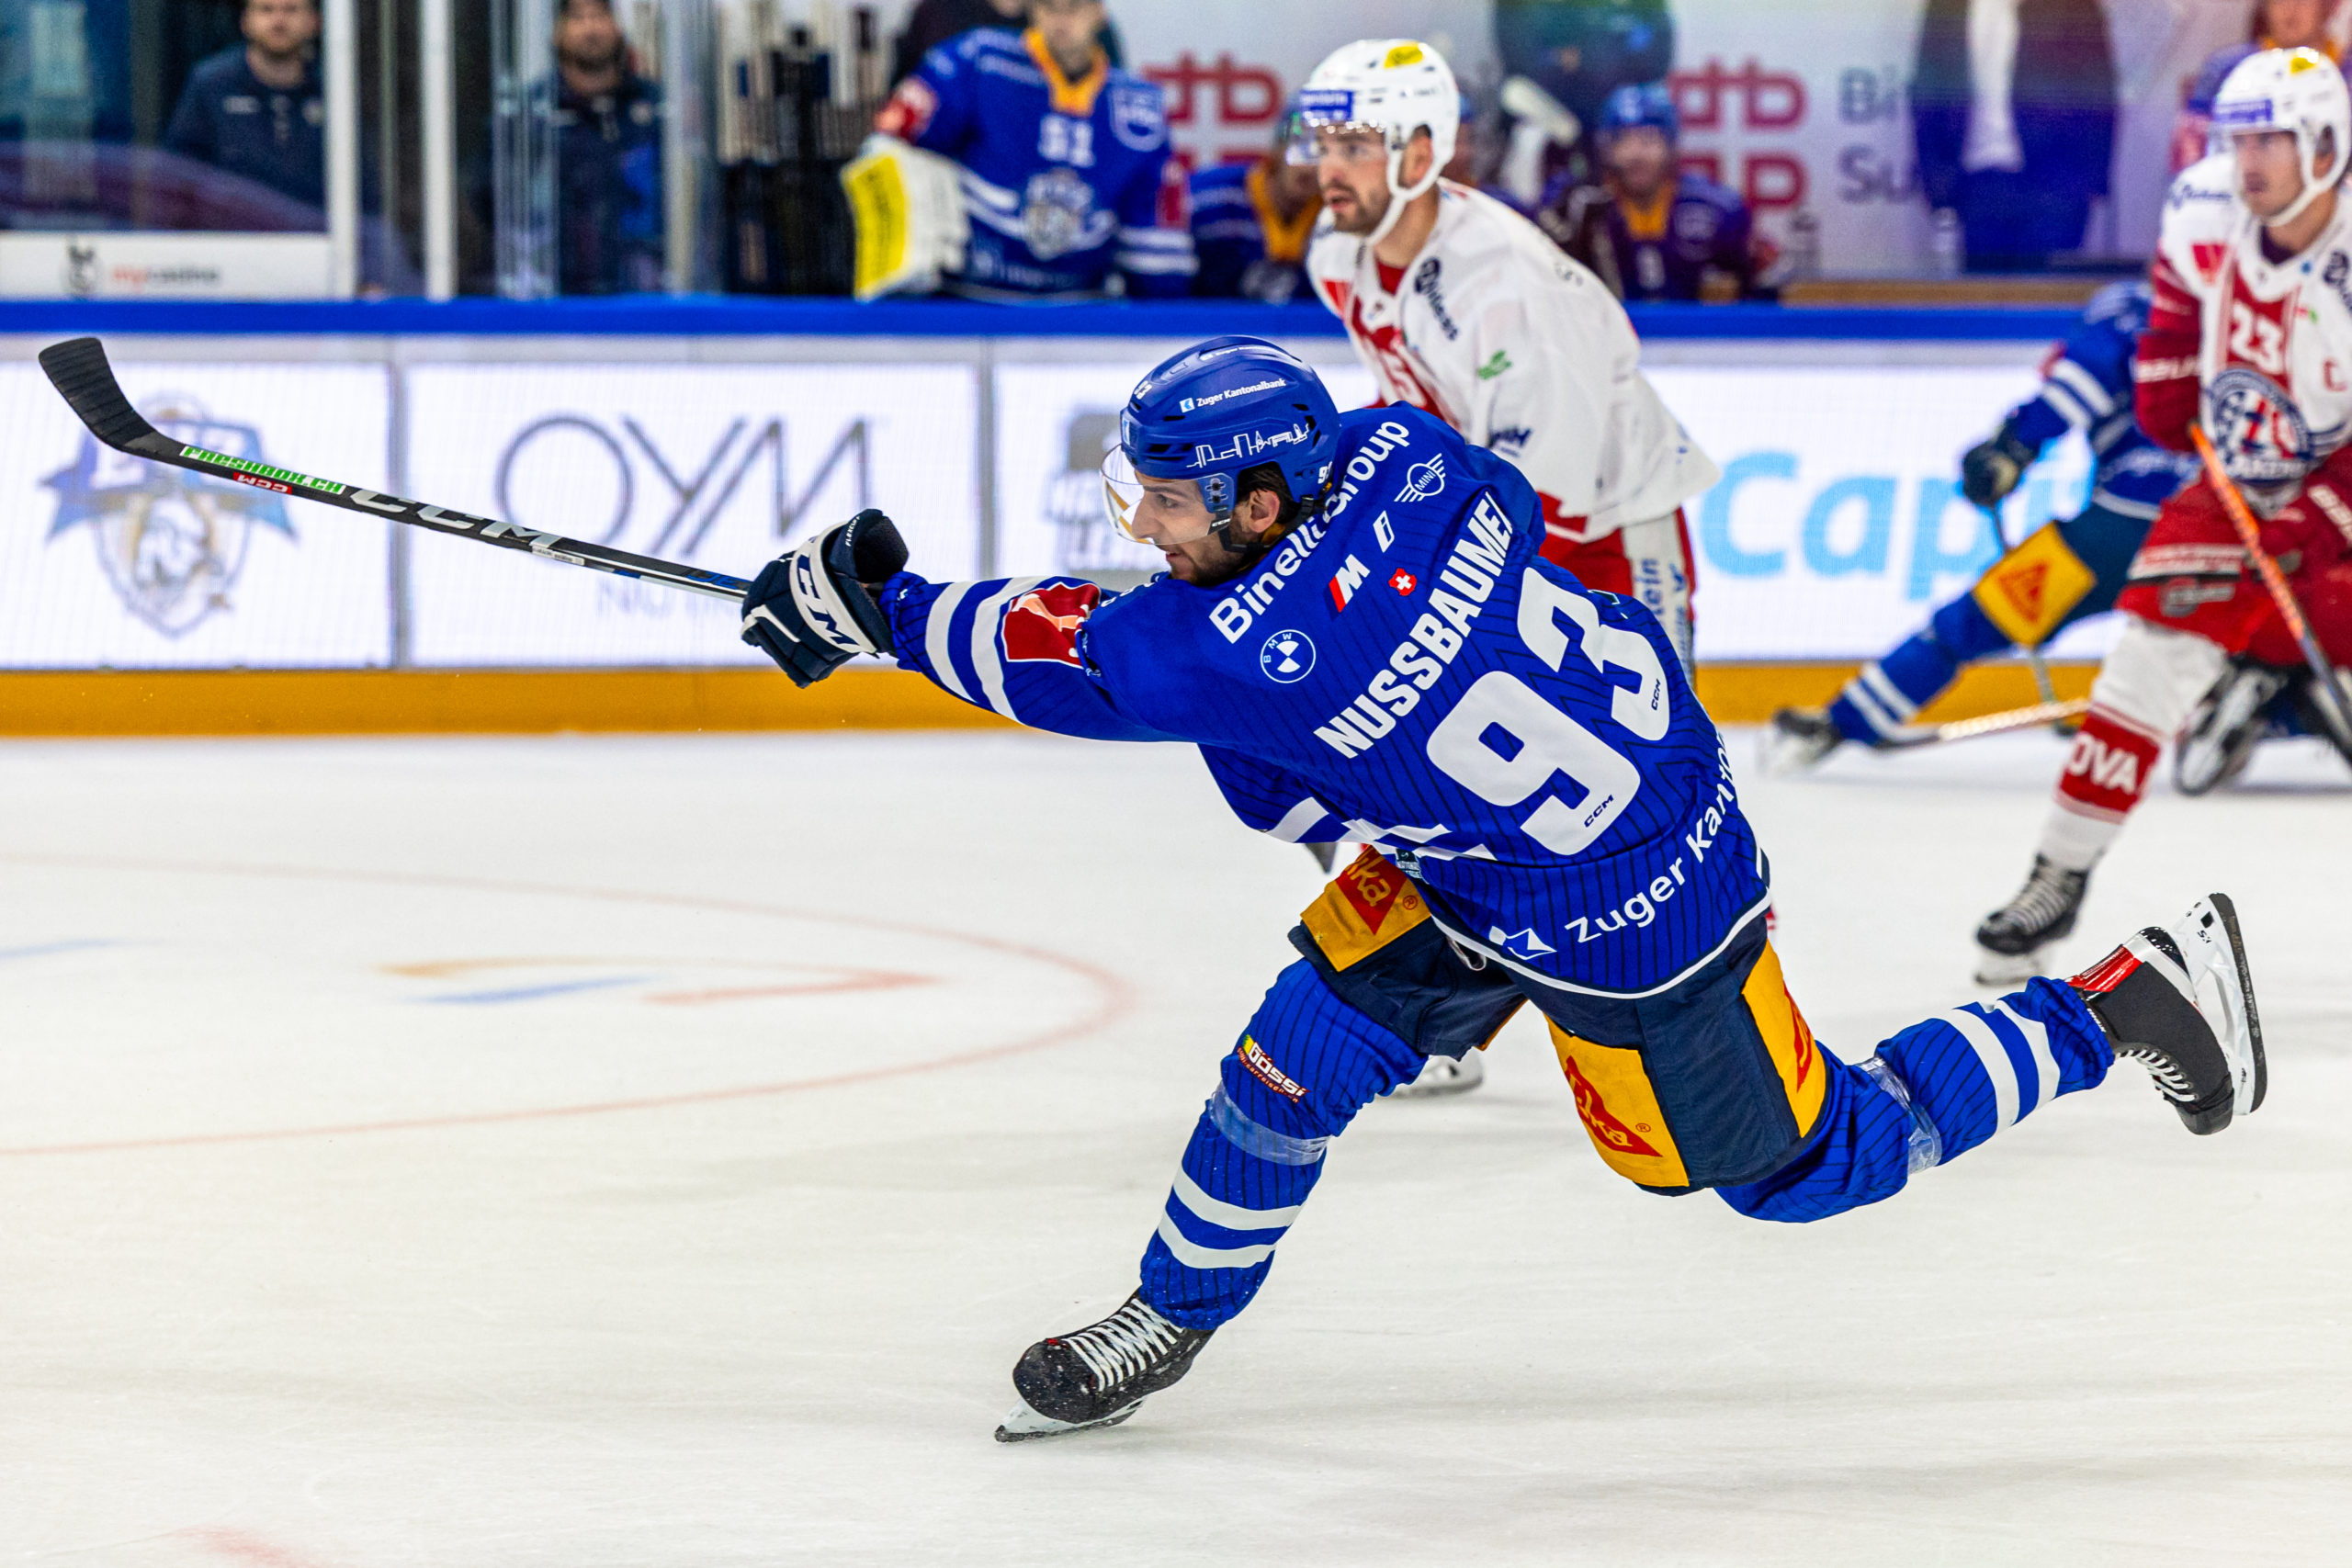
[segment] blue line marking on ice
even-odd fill
[[[0,949],[0,961],[43,956],[118,945],[109,940],[71,940],[23,947]]]
[[[452,994],[419,998],[426,1003],[447,1004],[491,1005],[538,999],[566,994],[635,985],[652,979],[652,976],[639,975],[551,983],[537,986]]]

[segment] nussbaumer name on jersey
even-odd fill
[[[1422,693],[1436,683],[1464,646],[1482,606],[1489,598],[1505,566],[1512,536],[1511,522],[1489,492],[1481,495],[1455,547],[1438,575],[1440,586],[1431,591],[1429,613],[1422,614],[1363,693],[1314,733],[1347,759],[1369,750],[1419,704]]]
[[[1386,457],[1408,445],[1411,434],[1406,425],[1391,421],[1379,424],[1347,464],[1341,483],[1323,510],[1320,521],[1302,525],[1267,562],[1268,570],[1252,574],[1213,608],[1209,618],[1229,643],[1238,642],[1275,595],[1297,572],[1328,531],[1328,523],[1351,505],[1359,486],[1374,478]]]

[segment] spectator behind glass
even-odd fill
[[[1566,177],[1555,182],[1535,216],[1539,224],[1566,252],[1595,272],[1623,300],[1770,299],[1776,292],[1758,281],[1775,256],[1774,248],[1755,233],[1750,212],[1736,192],[1678,168],[1679,119],[1665,83],[1618,88],[1603,108],[1595,135],[1603,173],[1602,184],[1572,185]]]
[[[324,225],[324,103],[314,55],[321,20],[313,0],[246,0],[240,21],[245,42],[206,58],[192,70],[164,136],[164,149],[266,186],[320,212],[319,223]]]
[[[1283,115],[1272,150],[1251,163],[1218,164],[1193,174],[1189,183],[1190,228],[1198,265],[1192,290],[1196,296],[1248,298],[1272,303],[1288,302],[1304,282],[1305,249],[1321,210],[1318,174],[1313,162],[1293,163],[1289,157],[1295,122],[1293,113]]]
[[[2184,83],[2183,107],[2175,122],[2170,164],[2175,174],[2207,155],[2212,106],[2223,80],[2235,65],[2260,50],[2305,47],[2319,51],[2342,66],[2344,47],[2333,34],[2333,22],[2342,0],[2262,0],[2254,7],[2249,41],[2224,47],[2208,57],[2198,73]]]
[[[1159,214],[1169,152],[1164,98],[1159,87],[1111,66],[1097,40],[1105,16],[1100,0],[1031,0],[1031,28],[1017,39],[989,28],[967,32],[928,54],[914,74],[900,82],[876,118],[876,130],[947,157],[961,166],[959,186],[971,232],[964,269],[950,284],[958,293],[998,298],[1082,297],[1106,292],[1114,268],[1129,296],[1170,297],[1188,292],[1194,265],[1191,238],[1183,229],[1163,225]]]
[[[2116,124],[2115,59],[2100,0],[1926,0],[1911,100],[1919,172],[1928,204],[1942,224],[1958,223],[1969,272],[2027,272],[2046,266],[2052,254],[2081,249],[2092,202],[2108,194]]]
[[[976,28],[988,28],[1016,38],[1027,28],[1028,0],[918,0],[893,49],[891,80],[894,85],[912,73],[932,50]],[[1124,66],[1122,48],[1116,27],[1106,18],[1097,38],[1113,68]]]
[[[1675,27],[1666,0],[1495,0],[1494,23],[1496,39],[1507,73],[1528,78],[1589,129],[1597,123],[1610,95],[1621,86],[1661,79],[1674,63]]]
[[[658,87],[635,73],[628,44],[606,0],[562,0],[553,32],[559,78],[555,113],[560,288],[567,296],[659,291],[664,285],[664,221],[661,153],[662,118]]]

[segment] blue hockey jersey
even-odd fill
[[[1766,907],[1767,866],[1738,806],[1723,747],[1656,618],[1634,599],[1590,591],[1537,554],[1544,535],[1537,496],[1513,467],[1420,411],[1393,406],[1342,414],[1336,487],[1321,516],[1304,523],[1238,580],[1210,590],[1164,576],[1123,595],[1069,577],[936,584],[902,572],[881,593],[899,661],[967,701],[1045,730],[1106,739],[1189,741],[1198,746],[1229,805],[1247,825],[1286,841],[1367,841],[1423,884],[1434,918],[1461,943],[1555,987],[1600,995],[1650,995],[1707,960]]]
[[[2077,325],[2044,365],[2044,383],[2036,396],[2012,411],[2008,418],[2015,434],[2037,452],[2072,429],[2083,431],[2095,460],[2092,502],[2124,516],[2153,521],[2161,504],[2198,473],[2197,457],[2160,447],[2140,430],[2135,418],[2132,368],[2136,342],[2147,324],[2152,296],[2144,281],[2115,284],[2096,293]]]
[[[1272,172],[1271,158],[1251,163],[1218,164],[1194,172],[1189,182],[1189,223],[1198,265],[1193,291],[1201,297],[1242,297],[1272,303],[1287,303],[1306,283],[1305,252],[1320,211],[1320,199],[1312,201],[1286,223],[1274,205],[1267,186]]]
[[[1194,267],[1190,234],[1160,222],[1159,205],[1170,145],[1161,88],[1098,60],[1092,73],[1073,83],[1063,75],[1037,36],[976,28],[930,51],[916,73],[901,82],[876,122],[879,130],[956,160],[971,236],[961,282],[980,290],[1030,296],[1100,293],[1116,268],[1129,295],[1164,297],[1186,294]]]

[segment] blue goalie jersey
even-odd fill
[[[956,161],[971,235],[961,281],[986,291],[1029,296],[1102,292],[1115,268],[1131,296],[1165,297],[1188,293],[1194,266],[1192,239],[1184,228],[1161,223],[1159,209],[1170,146],[1162,90],[1098,59],[1093,72],[1074,83],[1063,75],[1037,37],[980,28],[932,50],[916,73],[901,82],[877,118],[876,129]]]
[[[1514,468],[1418,410],[1385,407],[1343,414],[1334,490],[1321,516],[1305,522],[1239,579],[1212,590],[1164,576],[1123,595],[1069,577],[938,584],[901,572],[882,592],[899,660],[963,699],[1037,728],[1102,739],[1188,741],[1198,746],[1231,807],[1250,827],[1289,842],[1368,842],[1422,883],[1434,917],[1460,944],[1555,987],[1600,995],[1648,995],[1707,961],[1767,905],[1767,867],[1736,801],[1726,755],[1656,618],[1634,600],[1589,590],[1537,553],[1544,533],[1536,495]]]

